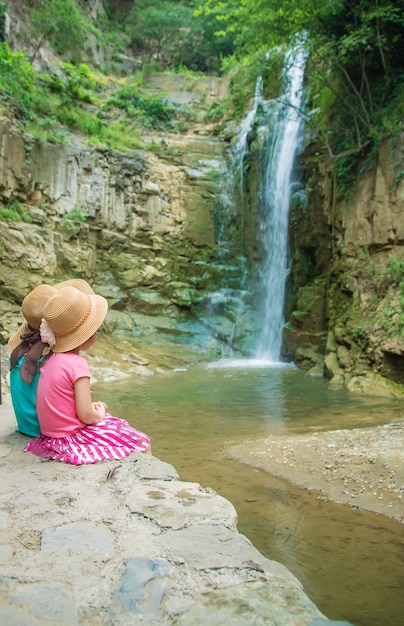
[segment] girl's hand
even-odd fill
[[[105,417],[107,406],[106,404],[100,401],[97,401],[92,403],[93,410],[96,412],[99,417],[99,421],[102,421]]]
[[[93,403],[93,405],[102,406],[105,408],[105,411],[109,410],[108,409],[108,408],[107,404],[101,401],[97,401]]]
[[[77,416],[82,423],[87,425],[99,423],[105,418],[107,408],[106,404],[100,401],[92,402],[91,398],[90,381],[89,377],[81,377],[74,382],[74,387],[76,410]]]

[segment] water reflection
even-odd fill
[[[266,473],[237,463],[226,456],[226,447],[249,438],[284,432],[306,432],[310,430],[360,427],[397,421],[404,418],[404,402],[355,397],[328,386],[323,379],[310,378],[293,366],[279,366],[260,363],[227,361],[176,372],[165,378],[152,378],[95,387],[97,396],[108,402],[111,411],[153,436],[153,454],[175,466],[182,480],[194,481],[213,488],[233,503],[239,516],[239,530],[250,538],[256,547],[269,558],[280,561],[298,577],[308,594],[324,613],[332,619],[344,619],[358,626],[397,626],[402,623],[404,578],[404,527],[379,515],[351,510],[345,506],[322,502],[312,495]]]

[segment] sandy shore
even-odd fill
[[[329,500],[380,513],[404,524],[404,424],[403,421],[382,426],[349,430],[324,431],[307,434],[270,436],[260,440],[249,440],[228,449],[229,456],[239,461],[286,479],[298,486],[318,493],[323,500]]]

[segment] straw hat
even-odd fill
[[[45,305],[52,295],[56,293],[58,289],[68,286],[72,286],[87,294],[93,294],[94,292],[90,285],[84,279],[69,279],[53,286],[45,284],[40,285],[33,289],[24,299],[22,303],[22,312],[25,320],[15,334],[10,337],[8,344],[11,351],[22,343],[21,336],[34,330],[38,330],[43,316],[43,310]]]
[[[71,286],[77,288],[82,292],[88,295],[94,294],[94,291],[88,283],[84,279],[78,278],[73,279],[69,279],[56,284],[54,286],[57,290],[67,286]]]
[[[101,296],[93,294],[86,294],[71,286],[66,286],[57,290],[44,307],[43,316],[48,327],[53,331],[56,342],[52,347],[52,351],[58,353],[70,351],[80,346],[94,334],[104,321],[108,308],[107,300]]]

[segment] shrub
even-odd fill
[[[14,201],[8,208],[0,204],[0,218],[7,221],[31,223],[32,219],[26,212],[24,206],[18,201]]]
[[[175,108],[165,100],[159,96],[147,95],[142,94],[138,88],[129,86],[120,88],[114,95],[109,98],[104,108],[109,111],[113,106],[119,108],[126,112],[131,117],[143,117],[143,119],[149,119],[155,122],[160,122],[167,125],[175,115]]]
[[[64,219],[75,221],[86,222],[87,218],[82,212],[80,208],[78,207],[74,207],[71,211],[64,216]]]
[[[17,101],[24,112],[25,118],[28,114],[32,103],[34,88],[34,73],[32,68],[25,55],[21,51],[14,52],[10,50],[7,44],[3,42],[0,45],[0,91],[3,99],[9,102],[13,99]]]

